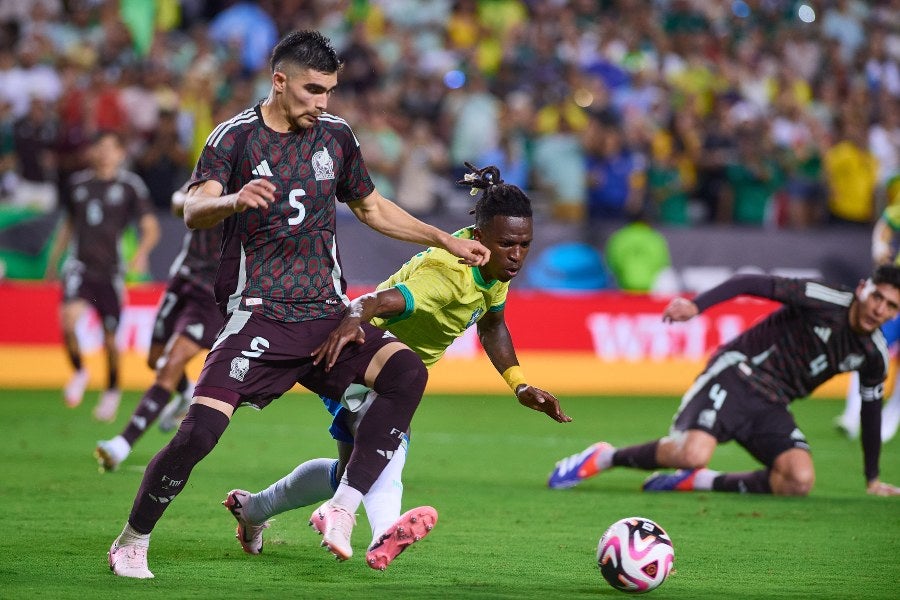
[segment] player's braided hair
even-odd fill
[[[900,290],[900,267],[892,264],[885,264],[877,267],[871,277],[872,282],[877,285],[884,283],[891,285]]]
[[[480,228],[485,226],[495,216],[532,217],[532,209],[530,200],[526,194],[517,186],[503,182],[498,167],[491,165],[480,169],[467,161],[465,165],[470,171],[457,184],[472,188],[473,196],[479,189],[483,191],[469,214],[475,214],[475,225]]]
[[[300,30],[286,34],[273,49],[270,60],[270,66],[273,72],[283,68],[282,62],[288,62],[301,68],[308,68],[323,73],[337,73],[343,65],[329,39],[317,31],[309,30]]]

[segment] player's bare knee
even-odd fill
[[[811,492],[814,481],[811,479],[793,479],[789,477],[773,482],[772,491],[774,495],[784,496],[805,497]]]
[[[685,469],[694,469],[706,467],[711,457],[707,449],[701,446],[693,444],[686,444],[681,449],[679,459],[679,467]]]
[[[668,435],[660,440],[657,452],[657,458],[661,465],[677,468],[690,469],[706,467],[711,457],[711,448],[701,440],[698,440],[688,432],[682,431],[671,431]]]

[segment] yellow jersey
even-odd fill
[[[485,282],[478,267],[470,267],[459,263],[457,257],[442,249],[433,247],[415,255],[394,274],[376,287],[377,291],[394,287],[402,294],[407,304],[403,314],[388,318],[374,318],[371,323],[391,332],[420,356],[428,368],[441,358],[451,343],[488,311],[501,311],[505,305],[509,283],[496,280]],[[474,225],[453,233],[457,238],[472,239]]]

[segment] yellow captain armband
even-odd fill
[[[522,385],[527,386],[527,383],[522,370],[520,366],[516,365],[510,367],[503,372],[502,376],[513,392],[517,394],[518,387]]]

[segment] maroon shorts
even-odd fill
[[[247,311],[235,311],[230,316],[207,358],[196,385],[195,396],[205,396],[225,402],[235,407],[245,404],[261,409],[299,383],[314,393],[331,398],[340,398],[350,383],[363,383],[365,371],[375,353],[384,346],[398,340],[390,334],[367,323],[362,324],[365,334],[365,343],[347,345],[328,374],[321,365],[313,366],[311,352],[321,344],[342,319],[340,314],[324,318],[298,322],[278,322]]]
[[[174,335],[183,335],[204,348],[211,348],[224,322],[224,318],[218,308],[211,292],[181,277],[175,277],[169,281],[158,307],[151,340],[155,344],[165,344]]]
[[[121,280],[99,278],[86,275],[77,269],[70,269],[63,274],[63,302],[70,302],[80,298],[87,301],[100,315],[104,330],[108,332],[114,332],[118,327],[124,295],[124,286]]]

